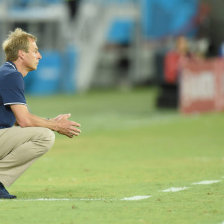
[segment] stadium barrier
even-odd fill
[[[181,112],[185,114],[194,113],[208,112],[215,111],[224,111],[224,59],[218,59],[200,60],[192,59],[187,61],[183,64],[180,76],[179,103],[179,107]]]
[[[63,68],[61,73],[60,78],[59,92],[68,94],[72,94],[76,92],[76,69],[78,65],[78,59],[79,59],[77,50],[76,50],[75,46],[71,45],[68,45],[66,49],[64,51],[62,55],[62,64]]]

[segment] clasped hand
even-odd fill
[[[57,129],[56,131],[61,134],[65,135],[70,138],[72,138],[74,135],[77,136],[81,133],[81,130],[76,127],[80,127],[80,124],[76,122],[68,120],[69,117],[71,117],[71,114],[61,114],[56,117],[52,119],[52,120],[56,121],[57,125]]]

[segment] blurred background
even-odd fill
[[[32,95],[46,95],[58,93],[75,93],[86,92],[92,89],[118,88],[128,90],[138,86],[157,86],[160,91],[157,100],[157,107],[178,107],[178,76],[183,58],[197,58],[205,60],[209,58],[221,58],[224,50],[224,33],[223,29],[224,17],[222,11],[224,4],[223,0],[98,0],[0,0],[0,43],[4,40],[10,31],[19,27],[37,36],[39,48],[43,58],[40,62],[38,69],[26,77],[26,92]],[[4,53],[0,50],[0,62],[4,63]]]

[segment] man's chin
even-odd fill
[[[37,66],[33,66],[35,67],[31,67],[30,66],[29,71],[33,71],[37,69]]]

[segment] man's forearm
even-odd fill
[[[57,122],[52,119],[48,119],[42,118],[38,116],[31,114],[30,114],[25,118],[24,118],[22,122],[18,123],[21,127],[43,127],[48,128],[54,131],[58,131],[58,126]]]
[[[70,114],[63,114],[59,115],[55,118],[49,120],[35,115],[30,113],[25,105],[11,105],[11,108],[16,118],[18,125],[25,128],[26,127],[43,127],[48,128],[59,133],[67,136],[71,138],[75,135],[76,136],[78,136],[81,131],[76,127],[81,127],[79,126],[81,125],[76,122],[68,120],[68,118],[72,115]]]

